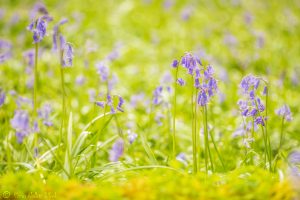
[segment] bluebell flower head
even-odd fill
[[[31,133],[32,129],[31,131],[29,121],[29,116],[27,112],[22,110],[16,110],[14,116],[11,120],[10,122],[13,129],[14,128],[16,131],[16,136],[19,143],[22,143],[24,137],[30,133]]]
[[[6,96],[6,94],[2,91],[0,89],[0,107],[4,104]]]
[[[281,116],[285,118],[285,120],[290,121],[292,121],[292,114],[288,105],[283,105],[283,106],[276,110],[275,113],[279,116]]]
[[[179,78],[178,77],[177,82],[180,86],[184,86],[185,85],[185,81],[181,78]]]
[[[33,33],[33,37],[34,43],[39,43],[43,39],[46,34],[46,32],[47,24],[45,20],[41,17],[42,18],[39,18],[35,21],[30,24],[27,28],[27,29]]]
[[[118,97],[119,101],[117,106],[117,110],[122,111],[120,112],[124,112],[122,107],[124,103],[124,99],[120,96]]]
[[[51,120],[50,121],[50,116],[52,112],[52,108],[50,104],[44,104],[42,108],[38,110],[38,117],[42,119],[43,120],[43,124],[48,127],[53,126],[53,124]]]
[[[289,155],[289,159],[290,163],[295,164],[300,164],[300,152],[298,151],[294,151]]]
[[[95,104],[100,107],[104,108],[105,106],[105,102],[101,101],[96,101]]]
[[[71,44],[69,43],[65,43],[63,50],[63,58],[62,62],[64,67],[69,67],[73,65],[73,48]]]
[[[173,68],[177,68],[179,64],[178,61],[179,60],[173,60],[172,65]]]
[[[106,65],[102,62],[98,62],[96,65],[97,72],[101,78],[101,79],[103,82],[108,81],[109,73],[109,68],[105,66]]]
[[[153,95],[153,104],[156,105],[160,104],[161,102],[161,100],[163,88],[162,86],[159,86],[154,90]]]
[[[116,140],[112,147],[112,148],[109,153],[109,160],[112,162],[117,162],[123,154],[124,152],[124,141],[120,138]]]
[[[198,95],[198,104],[201,106],[205,106],[208,102],[208,98],[205,91],[203,90],[199,92]]]
[[[130,130],[128,130],[127,133],[128,136],[127,137],[129,141],[130,145],[131,144],[135,141],[138,136],[138,135]]]

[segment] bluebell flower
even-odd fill
[[[123,154],[124,152],[124,141],[120,138],[116,140],[112,147],[112,148],[109,153],[109,160],[112,162],[117,162]]]
[[[205,106],[208,102],[208,98],[204,90],[203,90],[199,92],[198,95],[198,104],[201,106]]]
[[[69,43],[65,43],[63,50],[63,58],[62,63],[64,67],[69,67],[73,65],[73,56],[74,58],[73,52],[73,48],[71,44]]]
[[[16,131],[16,135],[18,143],[22,143],[23,140],[25,136],[27,136],[32,131],[30,128],[29,116],[27,112],[22,110],[16,110],[13,118],[12,118],[10,122],[13,129],[14,128]]]
[[[5,40],[0,40],[0,63],[2,63],[9,59],[12,55],[11,49],[12,51],[12,46],[10,42]]]
[[[178,60],[173,60],[172,65],[173,68],[177,68],[179,63],[178,64]]]
[[[0,107],[4,104],[6,96],[6,94],[2,91],[0,89]]]
[[[33,33],[33,37],[34,43],[39,43],[44,38],[46,34],[47,22],[41,17],[39,18],[35,21],[34,21],[30,24],[28,24],[30,25],[26,28]]]
[[[300,152],[298,151],[293,151],[289,156],[289,162],[293,164],[300,164]]]
[[[122,111],[120,112],[124,112],[122,108],[123,103],[124,105],[124,100],[121,96],[117,97],[119,98],[119,101],[117,106],[117,110]]]
[[[127,137],[129,141],[130,145],[131,144],[135,141],[138,136],[138,135],[130,130],[128,130],[127,133]]]
[[[154,90],[153,95],[153,104],[155,105],[159,105],[157,104],[161,103],[161,100],[163,88],[162,86],[159,86]]]
[[[104,82],[108,80],[109,74],[109,68],[105,66],[106,65],[102,62],[98,62],[96,65],[97,72],[101,78],[102,81]]]
[[[290,121],[292,121],[292,114],[288,105],[283,105],[283,106],[276,110],[275,113],[279,116],[281,116],[285,118],[285,120]]]
[[[51,120],[50,121],[50,116],[52,112],[52,108],[50,104],[44,104],[42,108],[38,110],[38,117],[42,119],[43,120],[43,124],[48,127],[53,126],[53,124]]]
[[[179,78],[178,77],[177,82],[180,86],[184,86],[185,85],[185,81],[181,78]]]

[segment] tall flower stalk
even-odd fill
[[[64,71],[65,67],[71,67],[73,63],[73,48],[71,44],[66,42],[64,37],[63,36],[60,31],[60,26],[66,23],[68,19],[62,19],[59,23],[54,26],[53,43],[53,50],[58,50],[59,59],[60,65],[61,87],[62,95],[62,115],[60,133],[60,140],[62,140],[63,136],[63,132],[65,124],[66,112],[66,95],[65,86]]]
[[[178,61],[176,60],[174,60],[172,64],[172,67],[176,68],[175,70],[174,89],[173,106],[173,121],[172,123],[173,127],[172,132],[173,132],[172,136],[173,144],[173,158],[177,157],[176,156],[176,115],[177,99],[177,87],[178,71]]]
[[[211,133],[209,134],[208,125],[207,112],[207,105],[208,103],[217,91],[217,80],[213,77],[214,71],[212,67],[213,66],[203,67],[202,63],[200,59],[190,53],[186,53],[181,60],[181,65],[187,69],[187,73],[191,76],[191,107],[192,129],[192,140],[193,162],[193,173],[196,174],[199,169],[198,163],[201,160],[199,155],[199,161],[197,155],[200,154],[199,140],[200,136],[197,138],[197,120],[197,106],[199,105],[202,109],[203,116],[204,136],[204,147],[205,169],[208,174],[209,167],[214,172],[214,165],[211,151],[209,143],[209,135],[213,143],[218,156],[223,166],[223,162],[219,153],[217,149],[215,142]],[[178,77],[178,71],[176,71],[175,78],[175,82],[182,86],[185,84],[184,80]],[[173,127],[173,131],[175,130],[176,106],[175,104],[174,106]],[[175,59],[172,66],[178,70],[178,63]],[[174,105],[176,102],[176,94],[175,92]],[[175,91],[178,85],[175,84]]]
[[[282,148],[282,147],[284,140],[284,130],[285,122],[289,122],[292,121],[292,114],[288,105],[283,105],[283,106],[276,110],[275,113],[282,118],[281,121],[281,125],[280,138],[278,150],[278,154],[279,154]],[[274,170],[275,170],[277,166],[278,156],[277,154],[276,160],[274,166]]]
[[[252,75],[248,75],[242,79],[241,84],[240,82],[240,87],[246,100],[239,100],[238,104],[240,108],[242,116],[246,118],[250,118],[253,122],[253,132],[254,130],[254,125],[261,127],[262,133],[265,149],[265,166],[268,166],[269,170],[272,171],[272,152],[270,140],[270,137],[268,133],[267,124],[268,114],[267,110],[268,98],[268,85],[266,81],[260,78],[256,77]],[[265,84],[262,94],[265,96],[266,101],[265,99],[266,107],[263,103],[258,94],[259,90],[259,86],[261,81]]]
[[[27,30],[31,31],[33,34],[33,42],[35,46],[35,50],[34,71],[34,80],[33,99],[33,115],[36,116],[37,112],[38,102],[37,104],[38,82],[38,60],[39,42],[41,42],[42,41],[46,34],[47,21],[49,21],[52,19],[48,16],[44,16],[37,19],[28,25]]]

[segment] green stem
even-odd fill
[[[270,139],[269,141],[268,136],[264,126],[262,124],[261,126],[264,140],[265,150],[269,164],[269,169],[271,173],[272,169],[272,167],[271,163],[272,165],[271,156],[271,152]],[[257,101],[255,100],[256,109],[257,109],[259,116],[259,118],[260,116],[262,120],[264,124],[265,125],[266,125],[266,121],[261,114],[261,112],[259,110]]]
[[[222,158],[220,153],[219,152],[216,144],[212,133],[210,131],[209,133],[213,144],[218,157],[221,163],[224,170],[225,170],[225,166]]]
[[[207,150],[211,165],[212,172],[214,172],[214,169],[212,157],[209,145],[208,130],[207,115],[207,107],[206,105],[202,108],[204,108],[204,118],[203,116],[204,122],[204,127],[205,141],[205,145]]]
[[[281,129],[280,142],[278,151],[282,149],[281,148],[283,143],[284,138],[284,134],[283,129],[284,131],[284,119],[285,119],[283,115],[282,120]]]
[[[36,116],[37,112],[36,113],[37,107],[37,98],[36,100],[37,95],[37,91],[38,79],[37,81],[38,77],[38,43],[35,43],[35,57],[34,74],[34,84],[33,101],[33,116]]]
[[[175,76],[174,85],[174,89],[173,106],[173,110],[174,108],[173,113],[173,158],[177,157],[176,156],[176,121],[175,123],[176,117],[176,113],[177,97],[177,87],[178,71],[178,66],[176,69]]]
[[[269,163],[270,161],[269,165],[270,163],[270,171],[272,171],[271,161],[272,159],[272,152],[270,139],[270,135],[268,133],[268,121],[269,120],[265,120],[265,126],[266,136],[268,144],[269,156],[270,156],[269,160],[270,158]],[[265,111],[266,115],[266,119],[268,118],[268,104],[269,90],[269,86],[266,82],[266,86],[267,88],[265,102],[266,106]]]
[[[192,92],[191,97],[192,113],[192,137],[193,153],[193,173],[196,174],[197,174],[197,143],[196,145],[197,139],[195,127],[195,123],[194,125],[195,120],[193,119],[195,119],[194,106],[194,87],[193,83],[194,79],[192,75]]]

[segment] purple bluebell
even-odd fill
[[[117,110],[122,111],[120,112],[124,112],[123,108],[122,107],[124,103],[124,99],[120,96],[118,97],[119,101],[117,106]]]
[[[63,58],[62,63],[64,67],[69,67],[73,65],[73,56],[74,58],[73,52],[73,48],[71,44],[69,43],[65,43],[63,50]]]
[[[86,79],[84,75],[82,74],[81,74],[77,76],[75,81],[77,85],[83,86],[82,85],[86,82]]]
[[[180,86],[184,86],[185,85],[185,81],[181,78],[179,78],[178,77],[177,82]]]
[[[112,162],[117,162],[124,153],[124,141],[120,138],[116,140],[112,147],[112,148],[109,153],[109,160]]]
[[[292,121],[293,117],[292,119],[292,114],[288,105],[283,105],[283,106],[276,110],[275,113],[279,116],[281,116],[285,118],[285,120],[290,121]]]
[[[265,119],[262,118],[264,117],[259,116],[257,118],[256,116],[255,123],[256,125],[260,125],[259,124],[263,126],[265,126]]]
[[[155,122],[156,122],[158,126],[162,126],[163,124],[162,119],[166,118],[165,117],[162,113],[157,113],[155,117]]]
[[[44,104],[43,107],[41,107],[38,111],[38,117],[42,119],[43,120],[43,124],[48,127],[53,126],[53,122],[50,120],[50,116],[52,112],[52,108],[50,104]]]
[[[300,164],[300,152],[298,151],[293,151],[289,156],[289,162],[293,164]]]
[[[0,107],[4,104],[6,96],[6,94],[2,91],[0,89]]]
[[[176,160],[184,164],[185,165],[189,164],[187,162],[187,158],[185,154],[185,153],[182,152],[180,153],[176,156]]]
[[[187,69],[188,70],[188,74],[193,75],[194,71],[197,66],[197,60],[195,56],[194,57],[191,53],[187,53],[182,57],[181,61],[181,65]]]
[[[198,95],[198,104],[201,106],[205,106],[208,102],[208,98],[204,90],[203,90],[199,92]]]
[[[263,92],[264,97],[266,95],[267,95],[268,90],[267,86],[265,86]]]
[[[162,86],[159,86],[154,90],[153,95],[153,104],[155,105],[159,105],[157,104],[161,103],[162,94],[163,88]]]
[[[31,133],[29,118],[29,116],[27,112],[22,110],[16,110],[13,117],[10,122],[13,129],[14,128],[16,131],[16,135],[18,143],[22,143],[23,140],[25,136],[26,136],[30,133]]]
[[[105,66],[104,62],[98,62],[96,65],[97,72],[101,78],[102,81],[104,82],[108,80],[109,74],[109,68]]]
[[[194,84],[195,88],[199,89],[201,86],[199,78],[195,78],[194,81],[195,81]]]
[[[131,144],[135,141],[138,136],[138,135],[130,130],[128,130],[127,133],[127,137],[130,144]]]
[[[12,50],[12,46],[10,42],[5,40],[0,40],[0,63],[2,63],[9,59],[12,55],[11,48]]]
[[[44,38],[46,34],[47,22],[41,17],[42,18],[39,18],[35,21],[34,21],[26,28],[33,33],[33,37],[34,43],[39,43]]]
[[[211,79],[213,77],[214,71],[213,67],[210,65],[209,65],[205,71],[204,69],[204,77],[207,79]]]
[[[43,3],[39,2],[37,2],[34,6],[30,12],[30,18],[33,19],[37,17],[37,14],[46,15],[48,15],[48,11],[46,7]]]
[[[101,101],[96,101],[95,104],[100,107],[104,108],[105,106],[105,102]]]
[[[57,43],[59,39],[60,49],[63,49],[64,47],[65,41],[62,35],[60,34],[59,29],[60,26],[68,22],[68,19],[65,18],[61,20],[60,19],[59,23],[56,24],[53,29],[52,41],[53,45],[53,49],[54,51],[57,50]]]
[[[179,60],[173,60],[172,65],[173,68],[177,68],[179,64],[178,61]]]
[[[260,112],[263,112],[265,109],[265,107],[262,103],[260,99],[261,98],[257,98],[256,100],[257,104],[257,106]]]

